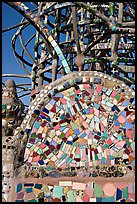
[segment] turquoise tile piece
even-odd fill
[[[102,202],[116,202],[114,196],[109,196],[111,197],[102,198]]]
[[[63,194],[63,187],[61,186],[54,186],[53,191],[53,197],[56,198],[61,198]]]
[[[26,193],[31,193],[33,191],[32,188],[26,188],[25,191],[26,189]]]
[[[16,193],[20,192],[22,189],[22,184],[17,184],[16,187]]]

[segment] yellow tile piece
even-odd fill
[[[40,189],[34,188],[33,191],[37,198],[38,197],[42,195],[42,191]]]
[[[43,191],[46,193],[48,193],[49,190],[47,185],[43,185],[41,189]]]
[[[92,119],[94,115],[92,114],[86,114],[86,116],[88,119]]]
[[[70,134],[73,134],[75,132],[71,129],[69,130]]]
[[[54,40],[52,36],[50,35],[48,38],[49,43],[50,42]]]

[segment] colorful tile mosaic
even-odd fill
[[[113,183],[115,184],[108,183],[102,184],[104,185],[97,184],[93,182],[84,183],[80,182],[75,182],[68,180],[70,181],[60,181],[59,180],[58,185],[45,184],[37,183],[19,183],[16,185],[16,189],[20,189],[20,191],[16,192],[15,199],[14,197],[14,202],[131,202],[135,200],[135,183],[124,184],[121,188],[120,186],[119,188],[120,184]],[[19,187],[22,186],[22,188]]]
[[[34,112],[37,117],[34,121],[28,140],[25,152],[24,160],[27,164],[37,166],[42,166],[50,164],[57,169],[60,170],[70,167],[78,167],[106,165],[110,165],[111,166],[120,164],[120,158],[122,163],[133,166],[135,162],[134,157],[134,118],[135,120],[134,111],[134,97],[127,99],[124,91],[120,93],[118,88],[114,86],[109,88],[101,84],[101,78],[94,78],[94,82],[82,84],[82,77],[75,79],[76,84],[71,87],[70,83],[66,82],[63,84],[64,90],[62,88],[62,92],[54,93],[50,101],[42,107],[41,111],[35,109]]]

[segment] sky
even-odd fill
[[[11,73],[22,74],[27,74],[21,67],[21,66],[16,60],[14,54],[12,50],[11,41],[13,36],[18,29],[19,28],[16,28],[9,31],[2,33],[2,74],[6,74],[8,73],[13,74]],[[3,2],[2,3],[2,30],[17,24],[21,22],[22,19],[22,15],[20,14],[11,7]],[[14,80],[16,84],[23,83],[30,83],[30,79],[26,79],[22,78],[12,77],[13,78],[10,78]],[[32,26],[30,26],[30,28],[25,30],[27,34],[26,36],[26,33],[23,37],[24,42],[26,42],[25,40],[29,38],[29,34],[32,33],[34,33],[34,30]],[[25,96],[21,98],[22,102],[26,103],[25,104],[29,105],[29,96]],[[21,51],[19,53],[20,55],[22,48],[19,42],[17,40],[16,47],[17,51]],[[7,77],[3,77],[2,82],[6,83],[4,82],[9,78]],[[29,61],[30,62],[29,58],[26,57]],[[22,94],[25,93],[24,91]]]

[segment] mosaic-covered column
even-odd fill
[[[24,109],[23,103],[18,99],[16,91],[16,85],[14,81],[10,79],[6,81],[5,86],[3,89],[2,96],[2,178],[3,188],[2,190],[3,194],[3,198],[6,202],[7,200],[9,191],[11,187],[9,183],[14,174],[14,168],[15,156],[17,152],[17,145],[16,147],[17,140],[14,136],[14,131],[16,127],[20,124],[23,118],[22,114]]]

